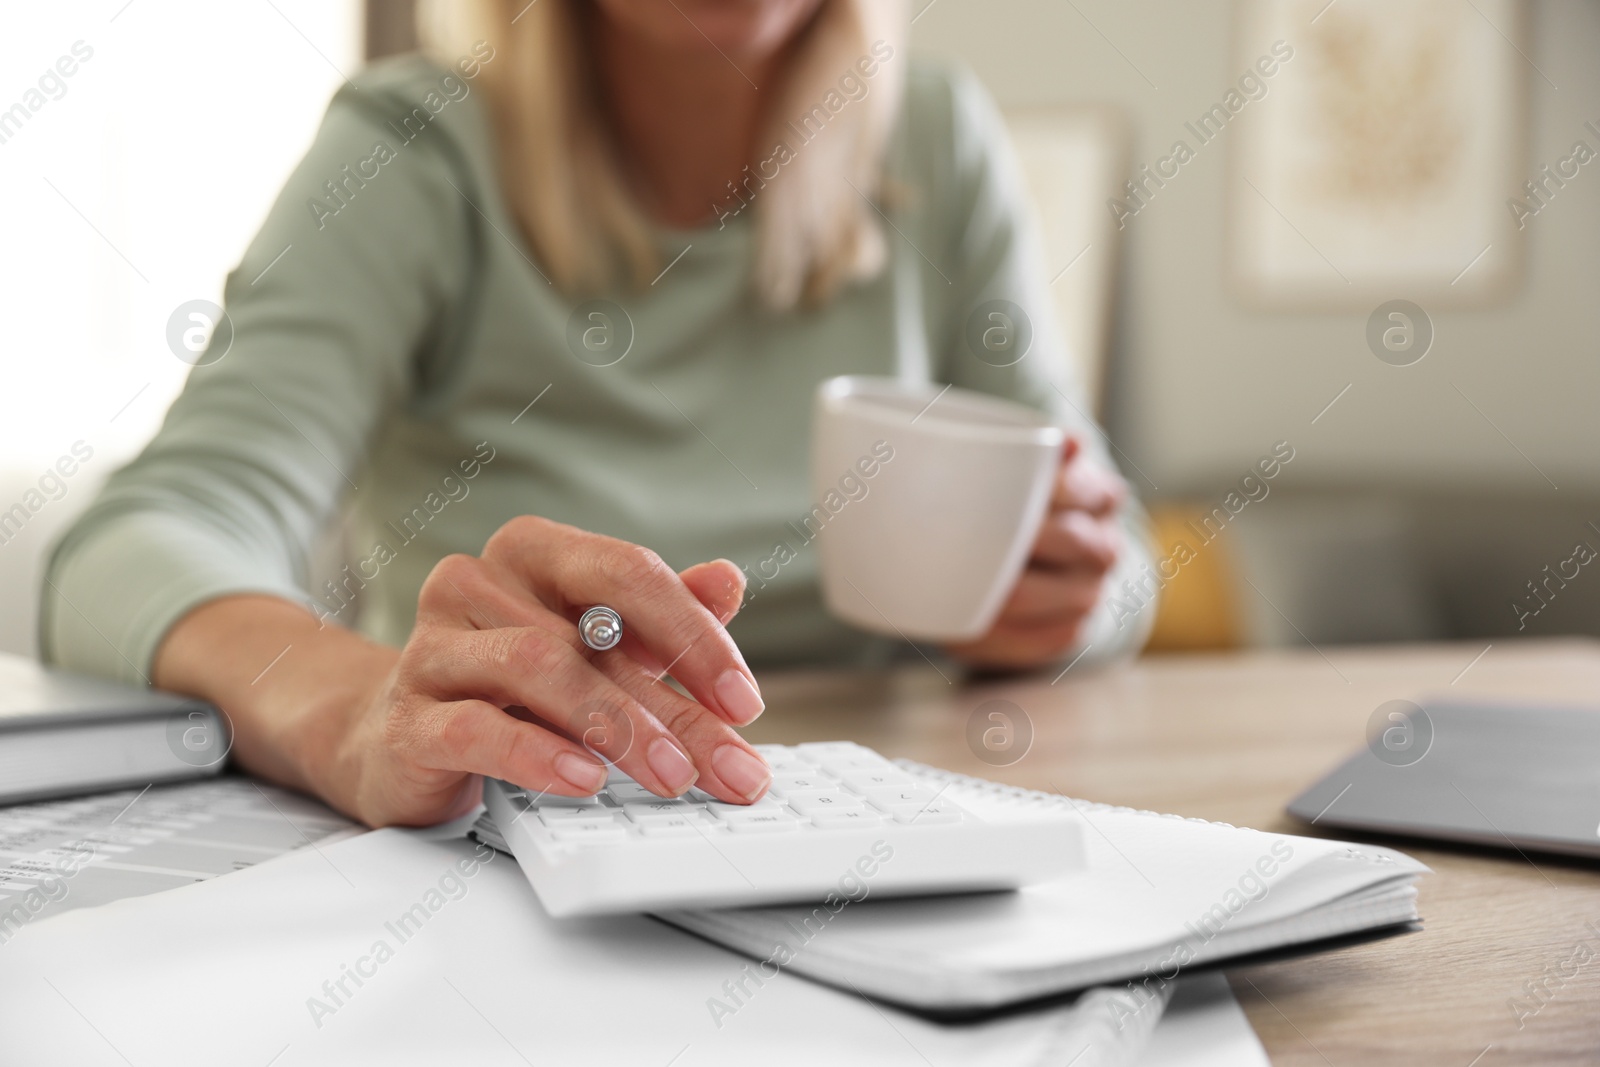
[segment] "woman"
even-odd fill
[[[818,380],[846,371],[930,378],[1021,399],[1051,411],[1075,431],[1030,565],[990,635],[947,653],[981,667],[1041,666],[1094,644],[1098,656],[1137,646],[1141,627],[1110,628],[1098,597],[1139,558],[1125,494],[1089,427],[1046,376],[1061,347],[996,113],[969,79],[907,62],[905,7],[889,0],[455,0],[425,17],[431,56],[377,64],[336,96],[317,139],[226,288],[232,347],[221,330],[152,444],[115,478],[54,554],[40,628],[47,656],[63,664],[198,695],[227,711],[242,767],[319,795],[369,825],[433,823],[471,809],[482,773],[565,796],[595,792],[607,774],[591,747],[663,796],[695,786],[730,802],[759,799],[771,778],[762,758],[734,732],[764,706],[744,654],[759,663],[881,661],[893,648],[832,621],[822,609],[811,550],[745,581],[808,506],[804,465],[810,397]],[[977,358],[963,342],[963,319],[996,297],[1036,310],[1033,352],[1003,368]],[[318,534],[345,511],[354,561],[318,589],[305,589]],[[577,613],[595,603],[619,609],[629,634],[622,648],[595,654],[576,635]]]

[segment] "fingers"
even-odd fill
[[[456,556],[442,562],[431,576],[420,599],[412,685],[443,701],[479,697],[525,717],[605,755],[642,784],[664,795],[677,795],[692,782],[721,799],[740,803],[760,797],[771,778],[765,762],[717,716],[658,680],[662,669],[644,648],[595,654],[582,645],[574,626],[538,600],[501,566],[472,557]],[[737,610],[743,591],[742,573],[725,560],[688,568],[684,586],[715,614],[725,618]]]
[[[426,622],[439,622],[449,627],[480,630],[537,625],[549,627],[560,619],[509,575],[496,573],[496,568],[475,557],[459,554],[446,557],[437,564],[420,590],[417,619],[419,627]]]
[[[641,784],[664,796],[678,796],[694,784],[729,802],[747,802],[762,796],[772,776],[763,759],[721,719],[656,679],[641,665],[617,651],[600,654],[590,662],[568,639],[534,627],[448,633],[426,657],[428,682],[440,700],[470,694],[503,706],[523,708],[532,717],[606,757]]]
[[[696,787],[721,799],[737,803],[751,802],[760,798],[771,783],[772,773],[764,759],[722,720],[625,658],[615,658],[608,665],[608,675],[654,716],[688,751],[700,772]]]
[[[973,642],[948,647],[947,651],[959,659],[989,667],[1005,667],[1022,668],[1039,666],[1056,661],[1076,644],[1083,623],[1079,621],[1042,627],[1025,625],[1013,626],[1002,622],[983,637]]]
[[[546,604],[563,612],[574,612],[595,604],[607,604],[621,613],[628,631],[703,705],[736,724],[749,723],[764,709],[754,678],[722,622],[656,554],[639,546],[592,534],[535,517],[523,517],[508,524],[491,539],[484,556],[513,570]]]
[[[741,606],[745,588],[744,575],[736,566],[725,559],[695,565],[679,573],[687,588],[705,607],[725,625],[735,616]],[[659,661],[634,633],[626,627],[620,649],[647,670],[654,678],[659,679],[667,673],[667,667]]]
[[[1116,473],[1080,453],[1076,440],[1069,440],[1053,491],[1051,510],[1042,524],[1033,552],[1033,561],[1059,568],[1085,568],[1103,573],[1114,564],[1121,547],[1121,532],[1114,518],[1126,496],[1127,486]]]
[[[1122,546],[1122,533],[1114,518],[1098,518],[1083,510],[1053,511],[1046,516],[1035,543],[1032,557],[1035,562],[1062,569],[1086,569],[1101,575],[1114,565]]]
[[[419,602],[418,618],[439,619],[477,629],[538,625],[551,629],[558,618],[506,570],[472,556],[456,555],[443,559],[424,586]],[[725,623],[739,612],[745,587],[744,576],[737,566],[726,560],[717,560],[690,567],[679,574],[689,589],[704,606]],[[625,631],[622,648],[658,677],[664,669],[640,642]]]
[[[1051,510],[1041,525],[1029,567],[1019,579],[994,627],[978,640],[948,647],[947,651],[958,658],[992,667],[1030,667],[1049,663],[1072,648],[1085,621],[1099,601],[1106,573],[1113,567],[1122,548],[1122,533],[1116,517],[1128,490],[1121,478],[1099,461],[1084,455],[1079,441],[1069,438],[1063,449],[1060,468],[1052,491]]]
[[[700,602],[725,625],[736,615],[742,604],[746,584],[743,574],[735,564],[724,558],[698,564],[679,572],[679,577]]]
[[[1009,625],[1035,625],[1074,622],[1088,614],[1098,604],[1103,578],[1101,574],[1084,571],[1055,572],[1038,568],[1030,568],[1023,573],[1001,613],[1000,622]]]
[[[742,604],[745,587],[744,575],[735,564],[723,559],[695,565],[679,573],[687,588],[725,626],[736,615]],[[631,631],[625,630],[621,649],[647,669],[657,679],[666,674],[668,670]]]
[[[493,776],[537,792],[569,796],[594,795],[604,784],[608,775],[604,764],[577,744],[537,726],[514,718],[497,707],[479,699],[436,704],[421,738],[420,761],[435,764],[441,769]]]
[[[1120,476],[1102,464],[1082,454],[1075,440],[1069,440],[1070,447],[1064,451],[1062,463],[1052,493],[1051,506],[1053,510],[1080,509],[1098,517],[1110,516],[1122,505],[1127,493],[1127,485]]]
[[[477,631],[445,631],[413,638],[420,658],[408,668],[408,685],[443,702],[472,697],[503,707],[522,707],[536,718],[609,759],[645,787],[664,796],[680,796],[699,776],[694,762],[658,719],[578,650],[576,636],[554,634],[535,626]],[[616,650],[600,656],[628,662]]]

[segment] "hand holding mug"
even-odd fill
[[[1083,624],[1101,596],[1103,582],[1123,548],[1119,516],[1128,488],[1116,473],[1084,453],[1075,439],[1067,440],[1052,489],[1049,511],[1041,522],[1028,564],[1017,580],[991,629],[978,639],[946,645],[949,655],[974,665],[989,667],[1024,667],[1044,665],[1065,655],[1080,638]]]

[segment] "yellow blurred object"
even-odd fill
[[[1239,648],[1243,641],[1234,569],[1226,536],[1202,545],[1189,524],[1200,520],[1208,513],[1198,506],[1168,504],[1150,506],[1151,529],[1158,559],[1171,558],[1180,543],[1194,549],[1193,556],[1183,563],[1162,590],[1156,621],[1145,650],[1149,652],[1195,651]]]

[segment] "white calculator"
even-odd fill
[[[531,793],[501,780],[485,780],[485,802],[492,825],[480,820],[479,834],[513,853],[548,913],[558,916],[821,901],[831,894],[884,896],[1008,889],[1084,869],[1082,830],[1071,812],[1020,812],[983,818],[951,801],[941,780],[918,776],[866,748],[847,741],[758,747],[775,774],[768,795],[751,806],[721,803],[695,789],[679,799],[662,799],[613,768],[607,786],[595,797],[571,798]]]

